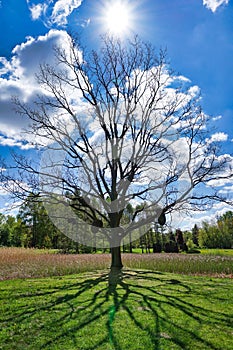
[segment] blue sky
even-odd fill
[[[233,1],[223,0],[124,0],[120,0],[130,11],[129,34],[134,31],[144,39],[152,42],[153,46],[167,48],[168,57],[172,67],[175,71],[191,80],[193,85],[197,85],[201,89],[203,110],[212,117],[216,129],[213,138],[223,142],[223,152],[232,154],[233,146],[233,22]],[[86,46],[97,48],[99,41],[99,35],[106,30],[106,14],[113,5],[115,1],[101,0],[44,0],[0,0],[0,154],[7,157],[11,149],[30,154],[31,150],[23,141],[21,130],[28,122],[13,113],[11,102],[11,95],[17,95],[22,99],[26,99],[32,91],[36,92],[34,76],[39,63],[52,60],[52,47],[62,41],[66,31],[77,33],[82,39]],[[217,204],[211,214],[220,213],[228,208],[222,204]],[[2,207],[7,206],[5,194],[0,188],[0,200]],[[210,213],[204,213],[201,218],[210,217]],[[226,184],[222,183],[223,189]],[[197,215],[196,221],[200,220]]]

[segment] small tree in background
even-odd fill
[[[167,253],[177,253],[179,252],[178,245],[176,241],[176,238],[173,232],[171,231],[170,231],[167,236],[167,240],[164,245],[164,251]]]
[[[176,241],[178,245],[179,250],[184,251],[186,250],[186,247],[185,242],[183,236],[183,232],[179,229],[177,229],[175,234],[176,240]]]
[[[199,244],[198,240],[199,230],[198,225],[197,227],[196,223],[192,229],[192,239],[195,246],[198,246]]]
[[[8,225],[7,224],[7,217],[5,217],[1,212],[0,215],[0,246],[10,246],[10,229]]]
[[[154,223],[155,238],[154,240],[153,249],[153,253],[161,253],[162,251],[162,239],[161,234],[159,230],[159,225],[156,223]]]

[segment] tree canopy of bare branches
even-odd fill
[[[52,216],[57,217],[56,224],[71,232],[72,239],[82,240],[85,244],[92,243],[85,240],[85,236],[89,238],[91,233],[97,234],[110,243],[112,255],[112,268],[122,268],[120,249],[121,241],[134,232],[144,232],[153,221],[164,223],[166,214],[176,210],[204,209],[215,200],[225,200],[211,184],[212,180],[225,179],[232,177],[230,156],[220,154],[216,143],[210,141],[207,136],[208,119],[201,109],[199,90],[186,79],[173,73],[166,62],[166,54],[162,50],[158,52],[149,44],[142,41],[137,37],[125,42],[106,36],[102,40],[102,47],[97,51],[88,52],[82,51],[74,38],[67,37],[68,44],[54,49],[57,65],[42,64],[37,79],[43,93],[37,97],[33,105],[15,99],[18,112],[28,118],[32,122],[26,133],[43,154],[39,166],[15,155],[16,165],[22,177],[18,183],[27,182],[27,190],[34,188],[47,198],[52,197],[55,203],[46,205]],[[128,223],[124,225],[124,213],[130,203],[133,209]],[[68,222],[74,224],[74,230],[68,229]],[[94,243],[100,244],[100,237]]]

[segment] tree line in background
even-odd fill
[[[0,246],[16,247],[58,249],[64,252],[87,253],[93,253],[97,250],[94,246],[90,247],[73,241],[58,230],[51,221],[40,199],[29,196],[27,200],[22,204],[16,217],[9,215],[0,214]],[[182,232],[180,229],[174,231],[166,229],[162,226],[158,224],[154,224],[148,232],[133,242],[123,244],[122,248],[123,252],[133,252],[134,249],[140,248],[142,253],[152,252],[157,253],[164,251],[169,252],[192,251],[199,247],[212,248],[221,248],[226,249],[233,248],[233,211],[228,211],[215,219],[214,223],[204,222],[200,228],[196,225],[189,231]],[[127,218],[132,208],[125,209],[125,222],[127,222]],[[109,249],[103,249],[104,252]]]

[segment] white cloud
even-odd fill
[[[49,27],[53,25],[61,26],[65,26],[67,23],[67,17],[76,9],[81,6],[83,0],[60,0],[54,1],[48,0],[35,4],[33,0],[27,0],[28,7],[31,13],[32,19],[35,20],[42,19],[45,24]]]
[[[26,42],[16,46],[12,51],[13,55],[11,62],[11,66],[13,71],[13,75],[16,79],[20,78],[27,79],[30,84],[32,77],[35,85],[35,73],[37,73],[40,65],[44,63],[53,64],[54,62],[54,47],[56,46],[65,48],[67,44],[67,40],[68,36],[66,32],[61,30],[50,30],[47,34],[43,36],[39,36],[38,38],[28,37],[27,38]]]
[[[210,180],[208,183],[209,186],[216,187],[220,187],[224,186],[228,184],[232,184],[232,179],[218,179],[214,180]]]
[[[15,106],[11,103],[12,96],[18,96],[20,100],[29,103],[34,101],[37,94],[42,91],[37,83],[35,77],[35,73],[38,72],[39,65],[44,62],[52,64],[54,63],[54,54],[53,50],[54,46],[64,47],[67,42],[67,32],[55,30],[50,30],[46,35],[36,38],[28,37],[26,42],[16,46],[12,52],[12,58],[9,60],[3,57],[0,58],[0,132],[1,137],[0,140],[1,145],[18,146],[23,149],[31,147],[30,145],[23,142],[22,130],[28,126],[29,120],[24,116],[19,115],[15,113]]]
[[[5,188],[1,185],[0,186],[0,196],[5,196],[9,194]]]
[[[177,79],[180,81],[186,82],[187,83],[191,83],[191,80],[188,78],[182,75],[178,76],[177,75]]]
[[[20,206],[23,204],[23,200],[18,200],[15,198],[13,199],[11,195],[3,188],[1,184],[0,185],[0,213],[2,213],[5,215],[17,216]]]
[[[30,189],[27,183],[20,181],[9,181],[5,182],[1,182],[0,185],[0,196],[6,196],[12,194],[12,192],[20,192],[29,191]]]
[[[232,211],[232,206],[229,205],[223,202],[217,202],[213,204],[212,208],[205,211],[200,211],[190,212],[191,215],[186,215],[182,212],[178,212],[172,213],[171,218],[171,225],[174,229],[179,227],[183,230],[190,230],[193,228],[196,223],[199,228],[201,228],[203,222],[206,222],[211,223],[216,222],[217,217],[222,215],[228,211]]]
[[[45,4],[41,4],[41,3],[39,4],[31,4],[33,5],[29,6],[29,9],[31,13],[32,19],[35,20],[39,19],[44,12],[46,11],[47,7],[47,5]]]
[[[227,5],[229,2],[229,0],[203,0],[203,5],[205,6],[209,9],[214,13],[219,7],[223,5]]]
[[[208,181],[207,186],[215,187],[222,187],[232,183],[232,174],[233,162],[233,158],[231,155],[227,154],[222,154],[216,158],[217,161],[221,163],[222,161],[224,164],[225,160],[227,160],[227,164],[223,165],[220,172],[218,172],[218,174],[219,178],[213,179]],[[228,175],[228,179],[227,177]]]
[[[30,144],[29,142],[17,141],[16,139],[8,137],[4,137],[0,135],[0,145],[3,146],[18,147],[22,149],[22,150],[26,150],[32,148],[34,148],[34,145]]]
[[[189,97],[190,98],[195,98],[200,92],[200,88],[196,85],[192,86],[191,86],[188,91]]]
[[[53,9],[51,19],[52,23],[55,23],[62,26],[67,24],[67,18],[73,11],[73,10],[77,8],[81,5],[82,1],[83,0],[58,0],[55,4]]]
[[[213,134],[210,139],[206,140],[209,143],[216,142],[220,142],[227,141],[228,139],[228,135],[226,133],[222,132],[218,132],[218,133]]]
[[[223,118],[222,117],[221,115],[217,116],[212,118],[213,121],[217,121]]]
[[[221,194],[225,194],[223,195],[229,194],[227,195],[232,194],[233,194],[233,185],[229,185],[231,186],[226,186],[218,192]],[[233,181],[229,182],[232,183],[232,182]]]

